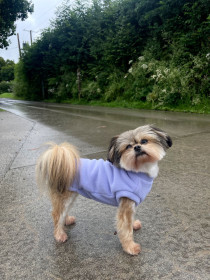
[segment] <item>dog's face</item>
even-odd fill
[[[108,160],[116,166],[123,168],[128,171],[138,172],[141,168],[143,164],[151,162],[156,162],[160,160],[165,156],[165,150],[172,146],[172,141],[170,137],[163,131],[159,129],[149,125],[145,125],[132,130],[127,131],[123,133],[118,136],[112,138],[109,148],[108,153]]]

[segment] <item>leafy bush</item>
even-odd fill
[[[87,101],[99,99],[103,101],[112,102],[116,100],[144,103],[155,108],[177,107],[184,103],[187,106],[197,106],[209,100],[209,67],[210,63],[209,44],[210,31],[209,26],[209,6],[207,0],[169,0],[165,1],[153,0],[121,0],[105,1],[95,0],[90,4],[85,4],[79,1],[72,7],[67,0],[58,11],[56,18],[49,29],[44,30],[39,39],[30,46],[25,46],[22,58],[16,69],[15,88],[17,94],[29,99],[42,99],[53,98],[59,101],[67,98],[82,99]],[[77,73],[82,73],[81,94],[78,94]]]
[[[92,100],[96,100],[101,98],[102,94],[101,90],[97,82],[95,81],[87,81],[83,84],[82,91],[82,98],[83,98],[88,101]]]
[[[13,87],[13,83],[11,82],[3,81],[1,82],[0,83],[0,93],[12,92]]]
[[[209,97],[209,75],[208,77],[210,55],[202,56],[194,56],[190,55],[191,61],[181,65],[182,66],[177,66],[174,64],[174,60],[168,61],[151,59],[151,54],[147,51],[144,55],[138,58],[137,62],[131,62],[130,67],[124,78],[128,79],[127,84],[127,89],[129,83],[131,93],[129,96],[131,100],[144,101],[145,99],[153,104],[154,107],[168,106],[173,106],[175,107],[182,103],[191,104],[197,104],[203,100],[202,97],[207,98]]]
[[[14,88],[14,92],[18,97],[22,97],[27,99],[30,95],[31,93],[30,91],[28,82],[26,76],[24,72],[24,65],[22,61],[20,60],[15,66],[15,70],[14,68],[15,73]]]
[[[125,88],[125,82],[123,79],[124,73],[121,72],[117,69],[115,69],[112,73],[107,79],[108,84],[106,87],[106,89],[104,97],[105,101],[109,101],[108,102],[118,99],[122,99],[124,94]]]

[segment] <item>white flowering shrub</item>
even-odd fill
[[[176,67],[173,63],[165,61],[160,61],[149,58],[148,55],[140,56],[136,62],[131,64],[128,72],[125,77],[130,83],[130,99],[138,101],[147,101],[153,104],[153,107],[176,106],[182,103],[186,103],[190,105],[196,105],[202,102],[202,98],[208,98],[210,94],[209,85],[209,64],[210,54],[206,54],[204,58],[198,57],[192,57],[192,61]]]
[[[123,72],[115,68],[104,74],[100,73],[94,76],[95,80],[86,81],[82,83],[82,97],[88,100],[93,100],[102,99],[109,102],[117,100],[128,102],[136,102],[148,108],[172,108],[180,106],[184,104],[190,107],[202,105],[209,96],[210,92],[209,87],[210,82],[208,72],[209,74],[209,56],[207,53],[202,57],[192,57],[191,61],[178,66],[169,60],[156,60],[146,53],[138,58],[136,61],[130,60],[128,63],[128,70]],[[69,87],[64,87],[68,90],[69,90]]]
[[[130,69],[129,67],[128,73],[130,73],[131,74],[133,70],[132,66]]]

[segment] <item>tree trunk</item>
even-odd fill
[[[80,101],[81,95],[81,71],[80,67],[78,67],[77,72],[77,78],[78,92],[78,97]]]

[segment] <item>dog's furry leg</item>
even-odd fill
[[[71,206],[77,195],[73,192],[70,192],[69,189],[75,179],[77,172],[79,164],[79,156],[78,152],[75,147],[68,143],[63,143],[58,145],[51,143],[51,147],[46,151],[42,155],[38,160],[36,167],[37,182],[39,187],[50,196],[53,208],[52,214],[55,228],[54,233],[55,239],[60,242],[65,242],[67,239],[67,235],[64,230],[64,224],[69,225],[75,223],[75,217],[69,216],[67,214]]]
[[[75,218],[67,215],[69,210],[71,207],[77,195],[76,193],[67,191],[65,194],[60,195],[56,193],[51,196],[52,203],[53,209],[52,214],[54,222],[54,235],[55,239],[59,242],[65,242],[67,239],[67,234],[65,233],[64,226],[65,224],[69,225],[74,223],[75,222]]]
[[[118,235],[124,251],[132,255],[136,255],[139,254],[140,250],[140,245],[134,242],[133,237],[133,229],[134,223],[133,218],[135,210],[135,203],[131,200],[127,198],[121,198],[119,208],[117,214],[117,227]]]
[[[133,223],[133,228],[134,230],[138,230],[141,229],[142,225],[140,220],[135,220]]]
[[[65,220],[65,225],[68,225],[66,226],[74,224],[76,222],[76,218],[73,216],[69,216],[68,213],[70,209],[70,207],[71,209],[75,200],[78,195],[77,193],[73,192],[72,191],[71,201],[69,205],[69,206]]]

